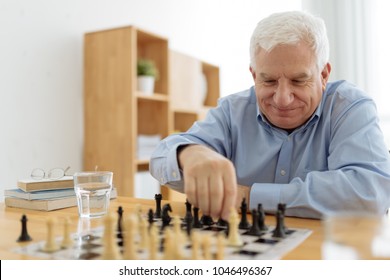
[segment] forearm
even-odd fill
[[[287,203],[286,215],[293,216],[313,218],[322,218],[323,216],[332,212],[343,211],[356,211],[379,214],[384,214],[390,206],[390,181],[389,177],[372,171],[363,170],[354,169],[318,172],[312,172],[308,174],[305,180],[298,178],[293,179],[289,184],[264,184],[258,183],[253,185],[251,190],[250,203],[251,208],[255,207],[258,203],[262,203],[265,210],[272,213],[275,212],[278,202]]]

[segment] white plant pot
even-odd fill
[[[137,83],[137,88],[142,94],[147,95],[152,95],[154,92],[155,78],[151,76],[138,76]]]

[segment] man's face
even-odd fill
[[[264,116],[275,126],[287,130],[294,129],[305,123],[315,111],[321,100],[322,94],[330,73],[330,64],[328,64],[320,71],[316,65],[316,59],[314,53],[305,43],[302,42],[297,45],[280,45],[268,52],[263,49],[259,49],[256,56],[256,69],[251,69],[255,84],[255,90],[259,107]]]

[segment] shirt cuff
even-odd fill
[[[177,156],[177,151],[178,147],[182,146],[184,144],[178,144],[170,150],[167,156],[167,167],[166,180],[167,182],[171,182],[180,181],[182,178],[181,172],[179,168]]]
[[[250,209],[257,209],[258,204],[261,203],[263,207],[264,211],[273,213],[276,211],[278,203],[280,203],[281,193],[282,185],[278,184],[256,183],[252,185],[250,193],[250,199],[249,203]]]

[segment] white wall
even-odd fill
[[[128,25],[133,25],[168,38],[171,48],[220,66],[221,70],[221,94],[226,95],[249,87],[251,83],[248,67],[248,50],[249,38],[256,23],[270,12],[294,9],[300,9],[300,0],[243,0],[239,1],[227,0],[127,0],[69,0],[65,1],[45,0],[0,0],[0,188],[0,201],[3,200],[3,190],[16,186],[17,179],[28,177],[32,168],[37,167],[46,168],[71,166],[70,173],[82,170],[83,138],[83,34],[92,31]]]

